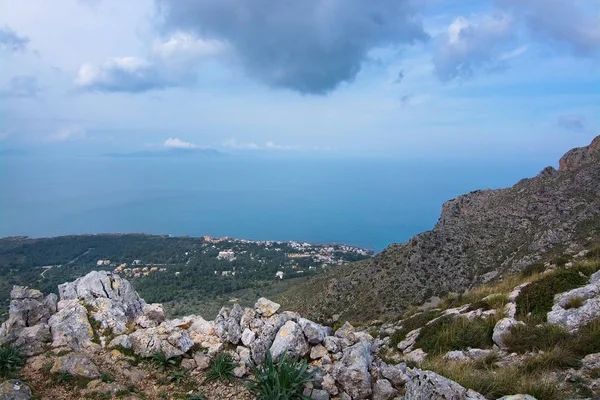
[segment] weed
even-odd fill
[[[229,380],[233,378],[233,371],[235,367],[233,359],[230,354],[225,352],[221,352],[215,356],[211,362],[208,373],[206,375],[206,381],[209,382],[219,380]]]
[[[101,373],[100,379],[105,383],[110,383],[114,382],[114,379],[110,374],[106,373]]]
[[[173,358],[168,358],[165,354],[161,352],[158,352],[153,354],[152,359],[152,364],[161,372],[166,370],[170,368],[174,368],[177,364],[177,361]]]
[[[0,377],[7,378],[11,378],[15,376],[20,368],[24,365],[25,361],[19,348],[12,346],[9,345],[0,347]]]
[[[567,302],[564,308],[566,309],[570,309],[579,308],[584,305],[584,301],[581,297],[575,296],[577,297],[571,297]]]
[[[298,360],[288,357],[286,353],[281,357],[278,363],[274,363],[269,351],[265,363],[252,369],[253,377],[248,384],[248,389],[260,400],[277,400],[281,399],[292,400],[302,400],[310,398],[303,395],[304,384],[312,381],[314,377],[315,371],[309,372],[307,364],[305,360]]]

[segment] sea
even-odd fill
[[[132,158],[125,157],[9,155],[0,157],[0,237],[19,235],[38,237],[91,233],[141,233],[244,238],[254,240],[293,240],[320,243],[343,243],[379,251],[393,242],[404,242],[417,233],[431,229],[438,220],[442,204],[447,200],[476,189],[509,187],[522,178],[536,175],[546,165],[539,159],[490,160],[382,158],[375,157],[281,156],[164,157]]]

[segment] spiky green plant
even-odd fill
[[[168,358],[165,354],[161,352],[158,352],[153,354],[152,358],[152,362],[153,364],[158,370],[163,371],[175,367],[177,363],[175,359],[171,358]]]
[[[24,364],[24,360],[21,352],[19,348],[12,346],[9,345],[0,347],[0,377],[9,378],[15,376],[17,372]]]
[[[219,380],[228,380],[232,379],[234,375],[233,372],[235,365],[232,357],[229,353],[225,352],[221,352],[215,356],[211,362],[208,373],[206,375],[206,381],[209,382]]]
[[[316,371],[308,371],[308,367],[305,360],[298,360],[291,358],[286,354],[282,355],[277,363],[275,364],[269,351],[268,353],[265,362],[252,370],[253,378],[249,379],[248,388],[255,396],[259,400],[307,400],[310,398],[303,395],[304,384],[313,380]]]

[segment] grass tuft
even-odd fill
[[[505,336],[504,341],[510,351],[520,353],[524,353],[534,351],[544,351],[549,350],[569,339],[569,333],[563,328],[559,326],[551,324],[547,324],[533,325],[529,324],[527,325],[517,325],[512,327],[509,334]]]
[[[215,356],[211,362],[208,373],[207,372],[205,381],[210,382],[218,380],[229,380],[234,377],[233,370],[235,369],[235,365],[232,357],[229,353],[225,352],[221,352]]]
[[[172,358],[168,358],[165,354],[161,352],[158,352],[153,354],[152,359],[152,363],[158,370],[162,372],[168,369],[173,368],[177,365],[177,361],[176,360]]]
[[[16,376],[18,372],[25,362],[21,352],[19,348],[7,345],[0,347],[0,377],[5,378],[12,378]]]
[[[584,305],[584,300],[580,297],[571,297],[567,302],[565,306],[565,309],[570,309],[579,308]]]
[[[305,360],[298,360],[288,357],[286,353],[281,357],[278,363],[274,363],[271,355],[267,352],[267,357],[264,363],[252,369],[253,377],[248,384],[248,389],[255,395],[258,400],[309,400],[310,398],[302,394],[305,384],[313,380],[315,372],[309,372],[307,364]]]

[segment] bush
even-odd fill
[[[209,370],[206,376],[206,381],[209,382],[219,380],[228,380],[232,379],[234,375],[233,371],[235,367],[233,359],[230,354],[225,352],[221,352],[212,360],[210,365]]]
[[[529,265],[522,270],[521,273],[524,277],[529,277],[535,274],[544,272],[547,268],[541,263],[535,263]]]
[[[558,266],[559,267],[564,267],[567,262],[571,261],[572,257],[568,255],[562,255],[557,257],[552,260],[552,263]]]
[[[540,322],[545,322],[547,313],[552,309],[554,295],[560,293],[568,291],[577,287],[587,284],[587,278],[580,275],[579,271],[575,269],[560,270],[553,273],[534,282],[523,288],[516,300],[517,312],[517,317],[522,318],[528,317],[530,313],[533,320]]]
[[[584,300],[580,297],[576,297],[578,296],[574,297],[573,297],[568,300],[565,306],[565,310],[566,309],[580,308],[584,303]]]
[[[542,324],[540,325],[517,325],[512,327],[509,334],[504,339],[504,341],[510,351],[520,353],[525,353],[531,351],[544,351],[549,350],[569,339],[569,333],[563,328],[557,325],[549,324]]]
[[[588,354],[596,353],[600,352],[600,319],[597,319],[582,327],[573,335],[571,339],[566,345],[570,350],[581,357],[583,357]]]
[[[527,358],[520,369],[527,373],[533,373],[545,370],[576,368],[581,365],[579,357],[575,353],[568,349],[560,347],[556,347],[550,350],[531,357]]]
[[[402,328],[398,330],[391,335],[391,346],[396,347],[401,341],[405,339],[406,335],[413,330],[423,327],[427,323],[440,315],[440,311],[436,310],[429,310],[414,315],[402,321]]]
[[[252,369],[253,377],[249,382],[248,388],[256,397],[259,400],[309,400],[309,398],[303,395],[304,384],[312,381],[315,373],[314,371],[309,372],[305,359],[300,361],[288,357],[286,353],[281,357],[278,363],[274,363],[268,351],[265,363]]]
[[[21,352],[19,348],[8,345],[0,347],[0,377],[7,378],[11,378],[15,376],[17,372],[24,364],[24,360]]]
[[[451,350],[464,350],[468,348],[491,348],[493,344],[492,337],[494,327],[497,321],[494,317],[482,318],[477,318],[472,320],[462,317],[445,316],[430,324],[423,327],[415,344],[415,348],[421,348],[426,352],[432,354],[441,354]]]

